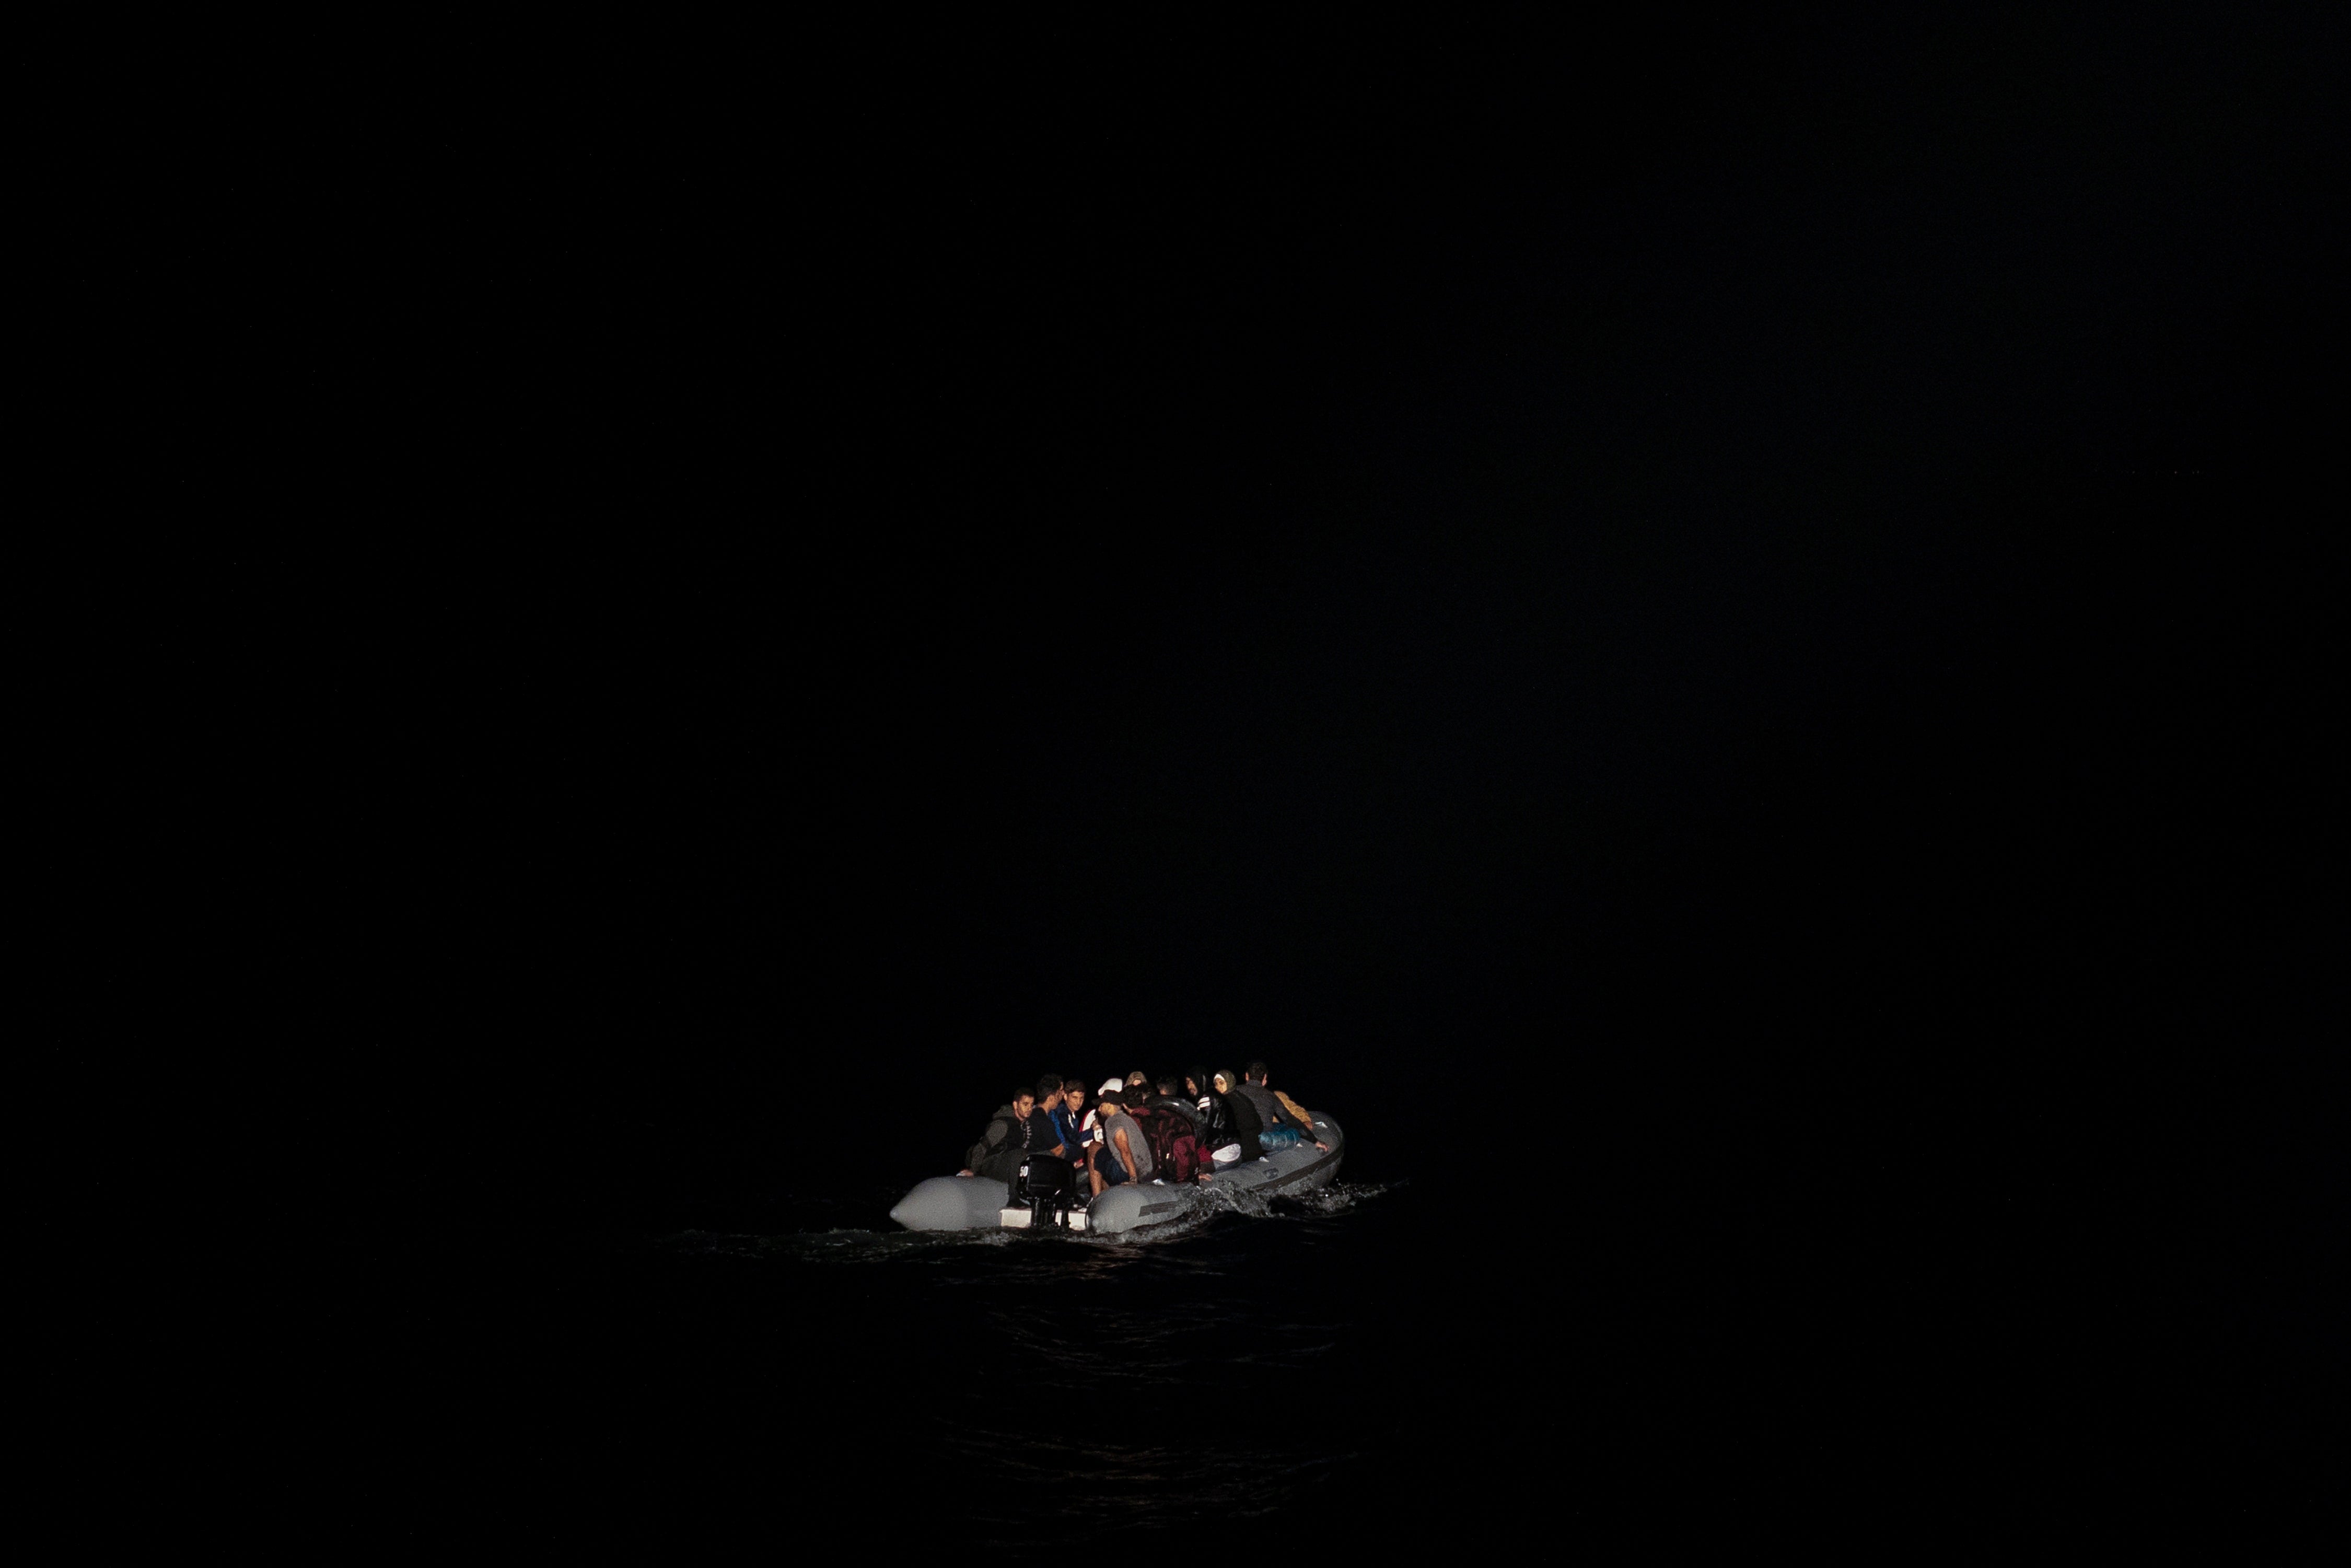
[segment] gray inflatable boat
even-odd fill
[[[1316,1135],[1329,1146],[1327,1152],[1306,1142],[1271,1153],[1257,1160],[1219,1166],[1187,1186],[1155,1182],[1116,1186],[1088,1202],[1081,1193],[1066,1207],[1014,1202],[1007,1183],[982,1176],[937,1176],[920,1182],[889,1212],[893,1220],[912,1230],[941,1230],[1030,1228],[1059,1223],[1074,1231],[1116,1234],[1146,1229],[1198,1210],[1213,1192],[1266,1194],[1311,1190],[1333,1181],[1345,1151],[1344,1132],[1328,1113],[1311,1112]]]

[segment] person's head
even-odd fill
[[[1063,1081],[1061,1075],[1049,1073],[1041,1076],[1038,1082],[1036,1089],[1036,1096],[1039,1104],[1049,1111],[1061,1100]]]
[[[1026,1086],[1015,1090],[1011,1103],[1011,1107],[1016,1116],[1025,1118],[1034,1110],[1037,1101],[1035,1093]]]
[[[1178,1092],[1178,1081],[1172,1077],[1164,1077],[1156,1081],[1156,1090],[1160,1094],[1173,1096]]]
[[[1252,1061],[1244,1070],[1247,1081],[1259,1084],[1264,1084],[1268,1078],[1268,1067],[1262,1061]]]
[[[1073,1114],[1083,1112],[1087,1095],[1086,1086],[1079,1081],[1066,1081],[1063,1085],[1064,1102],[1070,1113]]]
[[[1236,1081],[1229,1070],[1219,1070],[1214,1074],[1213,1082],[1216,1092],[1220,1094],[1229,1094],[1233,1090]]]
[[[1126,1087],[1132,1089],[1139,1088],[1147,1090],[1150,1086],[1150,1080],[1146,1074],[1140,1071],[1134,1071],[1128,1074],[1125,1082]]]
[[[1127,1094],[1123,1089],[1106,1090],[1100,1095],[1098,1103],[1101,1109],[1106,1113],[1123,1111]]]

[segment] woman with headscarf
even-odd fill
[[[1198,1124],[1198,1137],[1201,1149],[1212,1155],[1219,1149],[1238,1144],[1227,1099],[1216,1091],[1214,1076],[1204,1068],[1196,1067],[1187,1073],[1185,1080],[1186,1093],[1196,1097],[1195,1117]]]
[[[1234,1140],[1239,1146],[1241,1161],[1261,1158],[1264,1153],[1259,1137],[1263,1128],[1262,1118],[1248,1096],[1236,1092],[1241,1078],[1228,1070],[1219,1070],[1213,1078],[1213,1092],[1222,1105]]]

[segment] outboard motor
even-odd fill
[[[1024,1157],[1008,1186],[1013,1205],[1029,1209],[1031,1228],[1051,1224],[1066,1228],[1075,1193],[1074,1173],[1069,1160],[1049,1154],[1035,1154]]]

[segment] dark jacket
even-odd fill
[[[1199,1125],[1199,1142],[1204,1150],[1211,1153],[1228,1145],[1239,1144],[1242,1159],[1259,1158],[1262,1152],[1256,1136],[1257,1125],[1254,1115],[1248,1134],[1244,1136],[1232,1104],[1235,1098],[1217,1093],[1213,1087],[1213,1077],[1204,1069],[1195,1069],[1188,1076],[1200,1092],[1191,1113]]]
[[[1245,1082],[1235,1090],[1237,1094],[1248,1100],[1259,1113],[1261,1127],[1287,1126],[1299,1131],[1302,1136],[1311,1137],[1311,1130],[1301,1124],[1284,1108],[1270,1088],[1263,1085]]]
[[[1226,1112],[1232,1133],[1231,1140],[1240,1145],[1240,1157],[1244,1162],[1259,1158],[1264,1154],[1258,1135],[1263,1129],[1264,1122],[1256,1106],[1245,1093],[1236,1090],[1234,1093],[1214,1097]]]
[[[1222,1097],[1216,1094],[1207,1077],[1196,1073],[1191,1081],[1198,1085],[1198,1093],[1188,1113],[1198,1126],[1203,1147],[1213,1149],[1231,1140],[1230,1116],[1223,1108]]]
[[[963,1166],[979,1175],[1008,1182],[1021,1155],[1030,1152],[1048,1152],[1061,1141],[1049,1114],[1033,1110],[1025,1121],[1016,1115],[1009,1103],[998,1108],[980,1141],[968,1150]]]
[[[988,1159],[1019,1145],[1022,1128],[1020,1119],[1015,1115],[1012,1106],[1008,1103],[998,1108],[992,1117],[981,1139],[967,1151],[963,1165],[976,1173]]]
[[[1025,1131],[1023,1147],[1026,1152],[1050,1152],[1063,1142],[1063,1137],[1051,1113],[1040,1108],[1032,1108],[1029,1120],[1029,1125]]]

